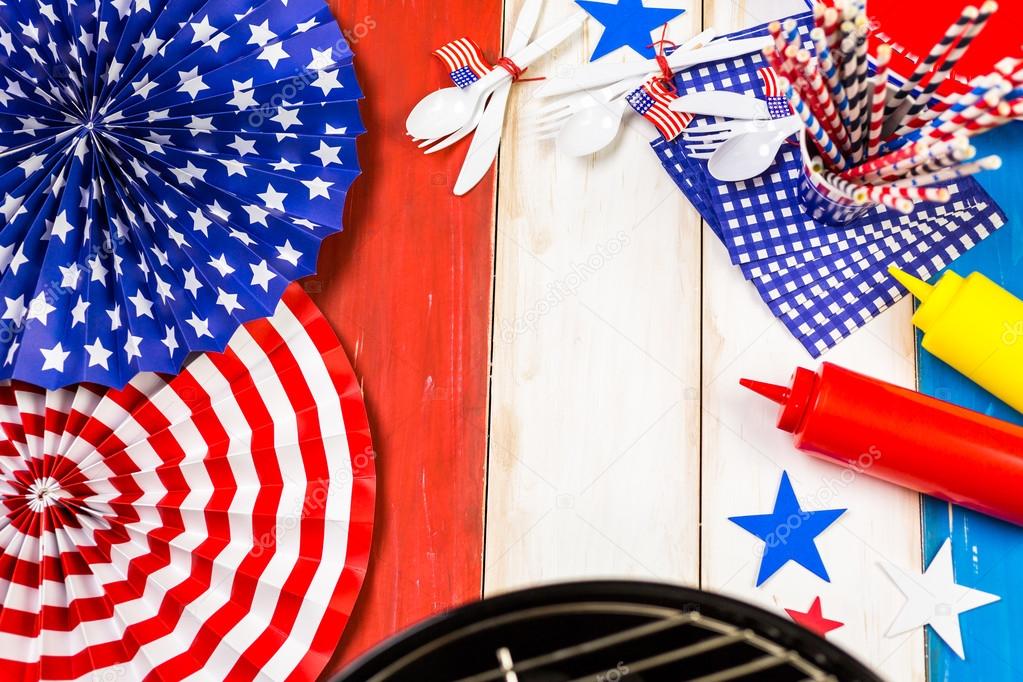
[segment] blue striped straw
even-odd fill
[[[831,163],[837,170],[845,170],[847,166],[846,161],[817,119],[796,92],[791,83],[786,78],[781,78],[778,83],[785,91],[785,96],[792,108],[801,119],[813,138],[819,150]]]
[[[831,51],[828,47],[825,32],[819,29],[815,29],[811,33],[811,38],[815,45],[819,63],[830,88],[837,107],[848,130],[851,121],[850,112],[850,104],[841,80]]]
[[[915,129],[898,139],[892,148],[896,148],[919,140],[932,129],[939,126],[944,122],[951,120],[956,116],[981,100],[993,86],[991,80],[985,76],[979,76],[970,82],[974,85],[970,91],[961,95],[953,105],[939,116],[926,123],[923,127]]]

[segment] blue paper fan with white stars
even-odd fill
[[[85,381],[120,387],[140,371],[176,373],[191,351],[221,351],[241,322],[271,315],[289,282],[314,273],[321,240],[340,229],[346,194],[359,173],[355,138],[364,131],[357,104],[361,96],[347,43],[325,0],[0,0],[0,379],[18,379],[49,388]]]

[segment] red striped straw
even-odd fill
[[[841,174],[843,178],[852,180],[866,176],[880,171],[899,162],[912,158],[926,149],[926,145],[922,143],[915,143],[868,161],[846,171]]]
[[[892,51],[890,46],[882,44],[878,47],[876,57],[876,72],[874,77],[867,150],[867,158],[874,158],[879,153],[887,99],[889,63]]]
[[[897,179],[908,173],[918,173],[925,166],[941,163],[951,165],[958,162],[956,158],[962,156],[964,161],[968,150],[973,150],[970,154],[976,153],[964,135],[958,135],[950,140],[929,145],[925,143],[919,143],[924,147],[920,152],[864,175],[862,179],[867,182],[889,181]],[[951,156],[952,160],[948,161]]]
[[[763,52],[769,63],[779,75],[793,80],[796,74],[790,70],[788,65],[785,61],[784,56],[788,44],[782,32],[782,26],[780,22],[777,21],[769,23],[768,30],[774,42],[774,46],[769,46],[764,48]]]
[[[826,44],[827,38],[824,31],[814,29],[811,33],[811,38],[814,43],[820,67],[827,81],[834,101],[844,122],[848,119],[849,104],[837,67],[834,62],[832,51]]]
[[[826,7],[822,4],[818,3],[813,7],[814,27],[824,29]]]
[[[947,188],[941,187],[921,187],[885,185],[884,188],[889,190],[892,194],[906,198],[912,201],[927,201],[940,203],[944,203],[950,200],[951,194]]]
[[[861,199],[857,199],[859,191],[864,186],[844,179],[833,173],[823,171],[822,168],[815,168],[815,170],[822,175],[826,182],[846,197],[853,200],[862,201]]]
[[[925,130],[924,138],[941,139],[946,139],[960,130],[973,134],[988,127],[986,123],[982,125],[979,121],[991,112],[1000,110],[1003,103],[1000,98],[1005,94],[1004,86],[997,85],[977,102],[936,127],[928,126]]]
[[[839,12],[834,8],[826,8],[824,15],[824,23],[823,28],[827,44],[830,50],[834,50],[838,45],[839,29]]]
[[[934,185],[947,182],[988,170],[996,170],[1001,167],[1002,162],[1000,156],[992,155],[976,161],[961,164],[926,175],[907,178],[894,182],[893,186],[901,187]]]
[[[862,186],[859,192],[857,199],[879,203],[905,214],[911,213],[914,207],[914,203],[911,199],[901,196],[889,187]]]
[[[836,108],[829,91],[822,78],[817,60],[811,60],[809,52],[805,49],[798,51],[797,60],[805,77],[811,97],[815,100],[821,113],[821,119],[827,131],[834,139],[844,153],[848,154],[851,149],[848,134]]]

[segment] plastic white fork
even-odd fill
[[[570,119],[579,113],[598,106],[605,106],[619,99],[630,92],[643,81],[633,78],[629,78],[605,87],[595,91],[588,91],[571,96],[551,107],[544,107],[549,113],[531,119],[526,132],[540,139],[545,139],[556,136]]]

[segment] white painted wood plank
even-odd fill
[[[614,147],[588,160],[559,157],[551,143],[522,138],[524,118],[541,104],[530,99],[531,85],[520,84],[513,99],[500,163],[491,432],[484,592],[491,594],[539,582],[582,577],[631,576],[696,584],[699,576],[699,524],[700,221],[660,167],[648,144],[646,128],[631,125]],[[533,76],[586,61],[599,36],[599,26],[591,26],[530,71]],[[690,7],[671,32],[673,37],[689,37],[700,24],[700,11]],[[569,2],[548,2],[540,30],[553,25],[573,9]],[[508,0],[505,17],[515,19],[520,2]],[[679,0],[661,5],[684,6]]]
[[[841,469],[810,458],[793,449],[790,436],[775,429],[777,408],[737,385],[742,376],[785,384],[797,364],[813,368],[818,365],[773,317],[738,270],[730,266],[725,249],[707,229],[704,241],[703,395],[702,586],[757,603],[782,613],[785,607],[805,611],[816,596],[821,596],[825,615],[847,624],[828,636],[892,680],[925,680],[924,636],[921,631],[892,640],[884,636],[903,599],[875,563],[882,557],[905,566],[918,566],[921,558],[919,496],[860,475],[851,478]],[[762,543],[726,519],[730,516],[769,512],[773,504],[783,469],[788,471],[803,508],[846,508],[850,510],[816,541],[831,577],[830,584],[790,563],[758,589],[755,584]],[[829,353],[824,359],[909,387],[914,384],[913,347],[908,303],[904,302]],[[758,1],[706,0],[706,23],[726,31],[757,24],[805,9],[799,0]]]

